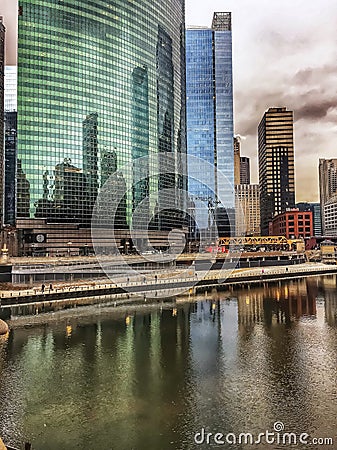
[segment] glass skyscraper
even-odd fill
[[[15,190],[16,168],[16,151],[17,129],[17,114],[14,110],[9,112],[5,111],[5,143],[4,166],[5,170],[4,177],[4,225],[15,225]]]
[[[194,159],[188,168],[188,191],[198,210],[198,202],[207,202],[208,208],[218,212],[218,231],[225,216],[224,209],[232,214],[234,206],[234,159],[233,100],[232,59],[232,40],[231,13],[221,13],[214,13],[212,28],[194,27],[186,29],[186,75],[187,117],[187,153],[210,164],[205,164]],[[210,217],[205,227],[210,226]],[[226,177],[218,176],[219,172]]]
[[[158,192],[162,183],[176,188],[180,182],[179,163],[180,154],[186,154],[184,122],[185,110],[185,71],[183,55],[185,51],[184,0],[143,0],[135,2],[126,0],[20,0],[18,34],[18,65],[17,184],[16,219],[44,218],[48,221],[69,221],[89,225],[93,207],[98,193],[108,178],[122,167],[130,167],[129,171],[120,175],[122,184],[128,186],[124,206],[125,224],[130,222],[133,209],[145,198],[150,196],[149,215],[153,214],[161,201],[165,203]],[[156,175],[162,154],[170,153],[177,162],[172,175],[167,175],[165,181]],[[164,207],[180,209],[177,200],[170,198]],[[133,176],[143,174],[143,180],[132,187]],[[138,157],[147,157],[147,163],[137,163]]]
[[[15,225],[15,217],[16,167],[16,151],[17,129],[17,66],[5,66],[4,97],[5,139],[4,166],[4,225]]]

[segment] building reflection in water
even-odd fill
[[[244,328],[257,323],[263,323],[269,327],[274,323],[284,323],[288,324],[292,321],[307,317],[315,317],[317,313],[316,306],[316,299],[318,295],[318,288],[316,280],[314,278],[305,280],[289,282],[281,282],[239,291],[238,293],[232,295],[237,296],[238,308],[238,318],[239,326]]]
[[[291,431],[309,432],[315,429],[316,435],[329,436],[330,424],[326,417],[335,417],[331,400],[335,394],[336,364],[336,278],[323,277],[239,290],[206,294],[196,302],[136,311],[103,313],[93,318],[74,319],[35,329],[14,329],[0,344],[0,433],[19,448],[25,440],[31,440],[36,448],[51,450],[58,448],[90,448],[108,449],[117,442],[118,448],[157,449],[170,445],[174,448],[192,448],[193,432],[205,427],[224,432],[260,431],[281,419]],[[326,328],[320,321],[324,297],[326,302]]]
[[[328,324],[332,327],[337,327],[337,281],[336,283],[337,277],[335,276],[326,276],[326,277],[319,279],[318,289],[319,287],[318,297],[321,301],[325,299],[325,319]]]

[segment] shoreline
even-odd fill
[[[0,312],[8,311],[9,315],[4,320],[13,328],[39,325],[110,313],[126,313],[132,310],[136,311],[145,308],[168,308],[180,303],[187,302],[194,298],[197,302],[198,294],[210,294],[216,290],[222,291],[239,287],[243,288],[256,285],[314,276],[332,275],[337,274],[337,266],[306,264],[282,268],[271,267],[267,269],[235,270],[227,278],[225,273],[216,271],[212,274],[207,272],[207,276],[190,279],[162,280],[160,284],[145,284],[121,283],[119,287],[114,283],[109,284],[88,283],[91,285],[72,285],[64,291],[40,294],[31,301],[27,303],[28,298],[23,296],[2,298]],[[4,305],[4,300],[10,301],[19,300],[19,303]],[[56,296],[61,298],[51,299],[50,296]],[[124,290],[134,288],[134,292]],[[159,287],[163,289],[158,296]]]

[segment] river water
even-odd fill
[[[275,441],[262,445],[229,444],[241,433],[251,433],[255,437],[267,430],[273,432],[275,422],[282,422],[286,431],[318,438],[335,438],[334,446],[308,446],[301,442],[296,448],[337,448],[337,301],[336,276],[325,276],[244,289],[209,294],[189,303],[178,303],[176,308],[169,306],[107,313],[87,318],[63,320],[57,323],[30,328],[16,328],[5,338],[0,338],[0,434],[6,442],[20,447],[26,441],[32,442],[34,450],[65,450],[82,449],[105,450],[150,450],[210,448],[239,449],[274,449],[291,448]],[[224,437],[218,437],[218,442],[230,442],[215,445],[214,433],[222,433]],[[208,445],[204,431],[212,434]]]

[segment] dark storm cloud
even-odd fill
[[[293,84],[297,88],[300,93],[296,101],[297,106],[296,111],[296,120],[314,120],[326,118],[331,110],[337,107],[337,64],[331,64],[318,67],[309,67],[299,71],[294,75]],[[329,117],[329,121],[337,122],[337,114],[336,116]]]
[[[318,173],[317,166],[319,157],[336,157],[337,87],[337,42],[336,38],[337,6],[336,0],[322,0],[318,2],[303,0],[284,0],[280,2],[265,0],[226,0],[226,9],[233,12],[233,55],[235,106],[235,132],[247,137],[242,142],[242,153],[250,157],[253,181],[257,182],[257,127],[265,111],[271,106],[284,106],[294,111],[295,127],[296,186],[298,201],[314,201],[318,199]],[[214,0],[205,3],[200,0],[187,0],[187,10],[193,19],[189,23],[205,25],[205,17],[211,17],[212,11],[223,8],[223,0]]]
[[[303,121],[307,122],[324,119],[337,123],[337,119],[330,117],[329,112],[337,106],[337,62],[335,62],[335,51],[331,51],[334,47],[331,41],[324,47],[322,42],[318,39],[314,29],[309,34],[306,27],[295,27],[282,22],[276,31],[272,24],[255,30],[253,41],[255,45],[255,66],[250,68],[251,80],[245,77],[245,85],[240,87],[240,92],[236,91],[236,122],[239,127],[235,130],[245,136],[253,136],[257,134],[257,126],[263,115],[264,111],[273,106],[284,106],[294,111],[294,118],[296,122]],[[325,56],[321,65],[319,55]],[[325,61],[328,54],[330,62]]]
[[[295,120],[298,121],[303,119],[306,120],[315,120],[325,118],[328,114],[329,110],[337,107],[337,94],[335,97],[327,100],[318,99],[316,100],[310,100],[302,106],[296,109]],[[337,123],[337,115],[335,118],[335,123]]]
[[[324,77],[324,81],[328,77],[333,76],[336,82],[337,64],[326,64],[320,67],[309,67],[300,70],[295,74],[294,78],[294,82],[302,84],[322,83],[322,77]]]
[[[236,114],[237,120],[236,122],[239,127],[236,131],[244,136],[257,136],[257,127],[265,111],[270,107],[286,106],[283,92],[279,90],[272,90],[272,87],[266,84],[260,87],[256,86],[252,89],[250,89],[247,96],[247,90],[245,93],[241,92],[235,96]],[[247,97],[250,100],[247,102]]]
[[[294,119],[296,123],[302,120],[309,122],[321,119],[326,119],[330,112],[337,107],[337,65],[322,65],[324,66],[314,68],[310,67],[299,70],[293,77],[289,77],[288,73],[281,72],[273,77],[258,81],[247,87],[245,91],[237,92],[235,99],[237,117],[241,127],[236,131],[245,136],[253,136],[257,134],[257,126],[263,115],[264,111],[273,106],[284,106],[294,111]],[[337,115],[330,114],[328,121],[337,123]]]

